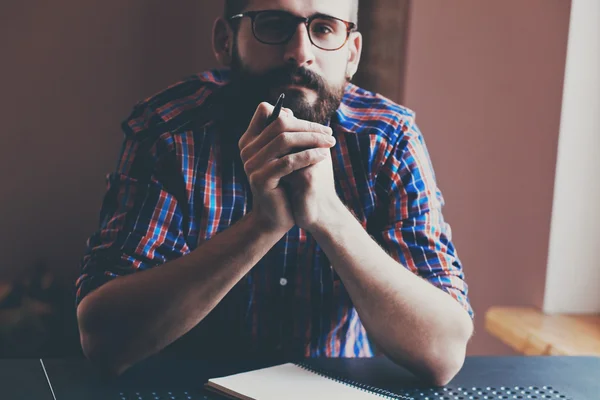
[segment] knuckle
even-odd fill
[[[277,118],[273,123],[272,125],[275,130],[279,131],[283,131],[287,130],[287,126],[286,119],[284,118]]]
[[[248,158],[248,153],[249,151],[247,147],[246,148],[242,148],[240,152],[240,156],[242,159],[243,160],[247,160]]]
[[[293,159],[291,155],[289,155],[287,156],[282,158],[281,161],[282,168],[285,170],[292,170],[293,168],[293,163],[294,165]]]
[[[249,183],[253,186],[258,186],[260,179],[257,173],[253,173],[249,175],[248,178]]]
[[[251,175],[253,171],[253,167],[252,160],[246,160],[244,163],[244,167],[245,171],[251,173]]]
[[[319,148],[317,149],[313,149],[311,153],[311,160],[314,159],[322,159],[325,154],[326,150],[326,149]]]
[[[315,122],[311,121],[310,123],[309,121],[309,127],[311,131],[322,131],[322,129],[320,125]]]
[[[285,145],[289,143],[292,138],[291,134],[288,132],[281,132],[276,138],[277,144],[280,145]]]
[[[296,154],[299,164],[306,165],[307,163],[311,159],[310,152],[311,151],[303,151],[301,152]]]
[[[260,108],[261,107],[264,107],[266,109],[270,107],[272,108],[272,106],[269,102],[265,101],[263,101],[259,103]]]
[[[268,113],[272,107],[268,102],[260,102],[257,108],[257,112],[264,113]]]

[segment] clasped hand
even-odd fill
[[[253,212],[264,228],[286,232],[296,224],[301,228],[311,231],[324,222],[324,218],[339,202],[335,189],[330,149],[336,144],[331,128],[312,122],[295,118],[289,109],[283,109],[278,119],[265,128],[267,118],[273,111],[273,106],[267,103],[260,103],[248,128],[239,141],[240,153],[253,195]]]

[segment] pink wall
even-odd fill
[[[511,0],[495,1],[465,0],[448,2],[439,0],[412,1],[404,104],[417,112],[417,121],[426,138],[440,186],[448,203],[444,213],[451,224],[459,253],[464,263],[476,316],[476,334],[470,345],[469,354],[512,353],[509,349],[486,333],[483,326],[485,310],[492,305],[525,305],[542,306],[549,235],[549,230],[570,6],[568,0]]]
[[[179,0],[176,7],[160,0],[133,0],[125,2],[85,2],[69,0],[57,4],[41,0],[24,2],[9,0],[0,13],[0,46],[2,57],[0,119],[3,123],[0,169],[2,176],[0,203],[0,253],[4,257],[0,266],[0,278],[13,276],[27,270],[37,260],[44,260],[65,279],[74,279],[86,239],[95,228],[104,188],[104,177],[115,165],[122,138],[120,123],[129,113],[134,103],[182,77],[213,65],[209,39],[213,21],[222,4],[193,0]]]
[[[453,226],[455,238],[471,284],[471,298],[477,314],[477,330],[470,353],[502,353],[508,350],[486,334],[482,326],[485,309],[493,304],[531,304],[540,306],[542,301],[569,8],[568,0],[443,1],[419,0],[412,4],[405,97],[407,105],[417,111],[418,121],[426,137],[447,203],[446,216]],[[3,123],[0,169],[3,175],[0,209],[2,224],[0,228],[0,278],[20,273],[42,258],[66,280],[75,278],[86,238],[95,228],[104,186],[104,175],[114,167],[122,137],[119,126],[135,102],[185,75],[216,65],[208,42],[213,20],[220,11],[221,2],[180,0],[175,8],[160,0],[133,0],[126,3],[96,2],[92,5],[73,0],[62,1],[60,7],[43,1],[21,2],[10,0],[0,15],[0,46],[2,53],[0,116]]]

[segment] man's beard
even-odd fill
[[[284,107],[291,109],[296,118],[302,119],[326,125],[340,106],[347,81],[345,80],[338,85],[329,84],[318,74],[308,69],[291,64],[275,68],[259,74],[250,71],[243,63],[236,48],[234,48],[231,69],[231,78],[229,91],[230,97],[228,103],[234,107],[226,106],[229,123],[233,122],[230,118],[236,119],[235,124],[245,129],[249,123],[259,104],[264,101],[274,105],[281,93],[285,93]],[[316,92],[316,98],[312,104],[308,100],[304,89],[284,87],[291,84]]]

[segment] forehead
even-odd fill
[[[309,16],[318,13],[334,16],[343,19],[350,19],[352,0],[251,0],[248,5],[247,10],[258,10],[275,9],[288,11],[301,16]]]

